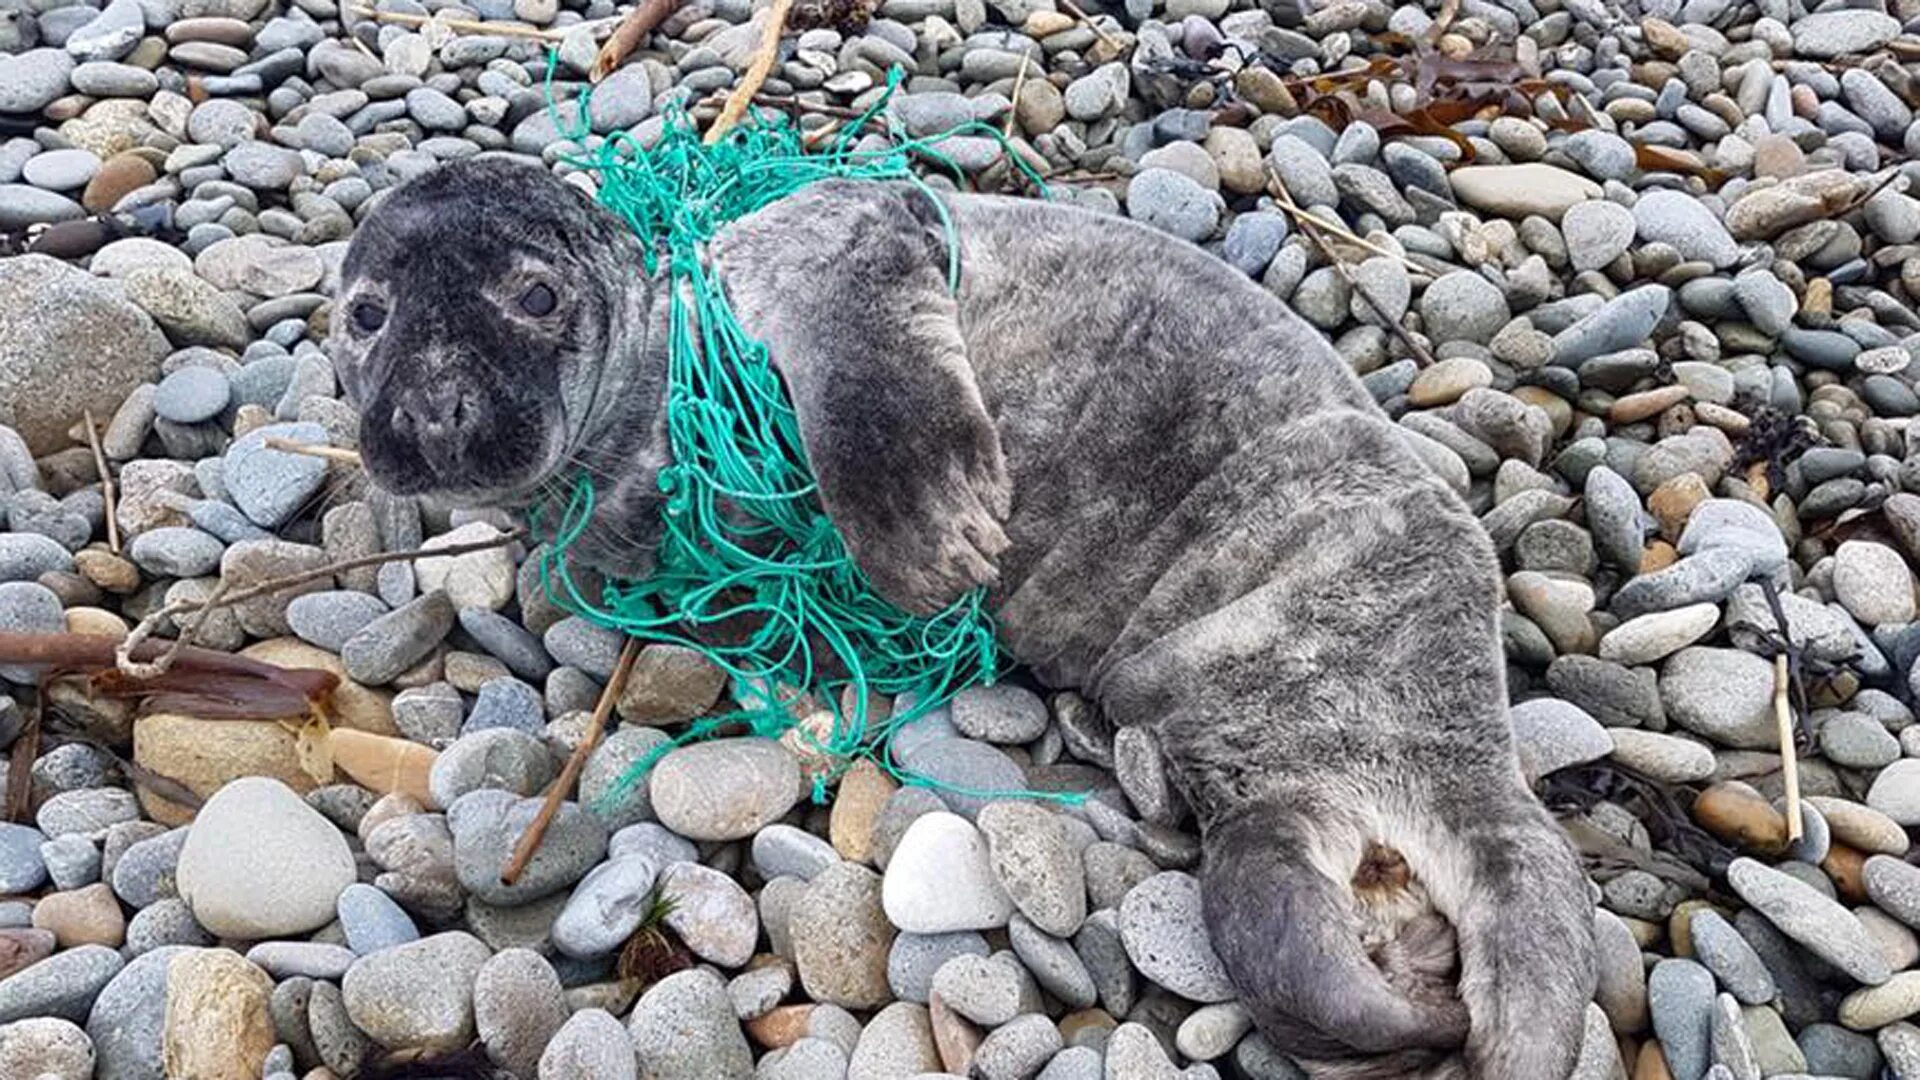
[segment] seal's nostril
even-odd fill
[[[400,436],[410,438],[414,436],[418,427],[417,418],[413,412],[405,406],[396,404],[392,409],[390,416],[390,425],[394,433]]]

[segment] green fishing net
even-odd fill
[[[814,799],[822,801],[831,773],[865,756],[902,781],[983,797],[1035,793],[966,791],[909,773],[888,750],[892,735],[970,686],[992,683],[1003,663],[981,589],[926,617],[911,616],[880,597],[851,558],[819,501],[790,401],[764,347],[741,329],[702,256],[704,246],[724,225],[825,178],[896,180],[914,183],[952,229],[939,194],[913,171],[916,157],[965,178],[940,151],[940,142],[961,135],[1002,136],[986,124],[970,124],[931,138],[911,139],[894,129],[882,149],[857,149],[860,138],[886,117],[885,104],[899,83],[898,70],[872,108],[815,150],[785,117],[752,114],[710,147],[682,108],[668,110],[662,135],[649,147],[620,132],[568,161],[595,178],[599,200],[649,242],[645,274],[666,270],[671,286],[667,420],[673,461],[659,473],[665,527],[652,577],[608,583],[590,597],[569,571],[568,549],[591,521],[596,496],[591,476],[578,476],[540,567],[549,596],[592,622],[636,638],[693,648],[729,675],[739,710],[698,720],[677,738],[634,764],[600,801],[615,805],[667,750],[725,729],[776,737],[797,725],[791,701],[805,691],[834,716],[830,733],[802,727],[806,742],[835,765],[814,772]],[[701,640],[700,630],[744,618],[756,628],[745,642],[724,646]],[[577,125],[561,123],[551,92],[554,59],[549,58],[547,99],[561,130],[584,146],[588,96],[576,103]],[[894,697],[896,707],[883,722],[869,714],[871,695]],[[958,245],[948,242],[950,284],[958,284]],[[1009,148],[1008,157],[1040,187],[1040,180]]]

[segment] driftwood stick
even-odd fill
[[[1436,362],[1431,353],[1408,333],[1397,318],[1393,317],[1355,276],[1346,264],[1327,244],[1319,230],[1322,224],[1318,219],[1301,213],[1298,217],[1309,240],[1342,278],[1353,292],[1371,308],[1384,325],[1407,350],[1420,367],[1430,366]],[[1269,190],[1287,207],[1297,211],[1297,205],[1277,173],[1268,169]]]
[[[349,449],[329,446],[304,444],[282,436],[269,436],[263,442],[267,448],[340,462],[357,467],[363,467],[361,455],[356,451]]]
[[[769,12],[759,47],[747,70],[729,96],[720,113],[708,130],[703,140],[708,146],[716,143],[744,116],[754,97],[764,83],[777,59],[781,40],[793,0],[774,0]]]
[[[1027,77],[1031,53],[1022,52],[1020,64],[1011,96],[1012,105],[1009,109],[1003,128],[1002,134],[1005,139],[1012,139],[1017,116],[1017,103]]]
[[[1059,0],[1060,6],[1079,21],[1091,29],[1100,40],[1118,53],[1124,50],[1124,44],[1103,29],[1073,0]]]
[[[1311,215],[1308,211],[1288,201],[1277,207],[1305,229],[1316,228],[1332,234],[1344,242],[1353,244],[1374,254],[1393,259],[1399,262],[1412,273],[1431,277],[1432,272],[1402,255],[1355,234],[1340,224]]]
[[[174,640],[157,659],[146,662],[133,660],[133,650],[151,634],[159,620],[142,620],[115,649],[115,666],[123,673],[132,678],[146,680],[157,679],[169,670],[183,649],[191,644],[212,612],[217,609],[228,590],[228,582],[220,580],[205,600],[205,605],[194,614],[190,622],[183,622]]]
[[[357,16],[378,21],[413,27],[437,24],[457,33],[479,35],[512,37],[549,42],[560,42],[572,28],[560,29],[546,29],[505,22],[483,22],[441,15],[425,16],[402,12],[383,11],[364,6],[355,6],[354,12]]]
[[[1785,794],[1788,837],[1790,841],[1799,841],[1803,835],[1794,722],[1789,699],[1790,680],[1787,654],[1784,650],[1774,655],[1774,705],[1777,723]]]
[[[587,758],[599,740],[607,719],[621,695],[641,648],[640,639],[629,637],[625,642],[616,666],[597,702],[586,731],[558,776],[548,788],[542,806],[521,837],[500,875],[501,883],[510,885],[516,882],[536,853],[561,803],[577,781]]]
[[[589,74],[589,82],[597,85],[621,66],[645,37],[681,6],[682,0],[645,0],[629,11],[617,25],[607,41],[603,43]]]
[[[83,411],[83,420],[89,445],[102,486],[104,513],[110,551],[118,556],[121,550],[116,514],[116,490],[111,471],[105,457],[100,436],[90,409]]]

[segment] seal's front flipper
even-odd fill
[[[900,186],[858,180],[819,183],[735,223],[711,245],[715,268],[741,327],[765,344],[797,411],[805,449],[825,506],[854,559],[883,597],[916,614],[933,613],[973,588],[997,581],[996,559],[1008,543],[1000,525],[1010,511],[1011,490],[997,430],[986,410],[967,358],[948,284],[946,240],[924,195]]]

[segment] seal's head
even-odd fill
[[[396,494],[436,496],[461,505],[524,507],[562,495],[572,476],[582,471],[646,492],[659,459],[664,360],[650,364],[651,287],[644,274],[641,245],[622,222],[543,168],[513,159],[488,157],[448,164],[396,188],[364,219],[344,259],[328,344],[349,402],[361,411],[360,450],[375,483]]]

